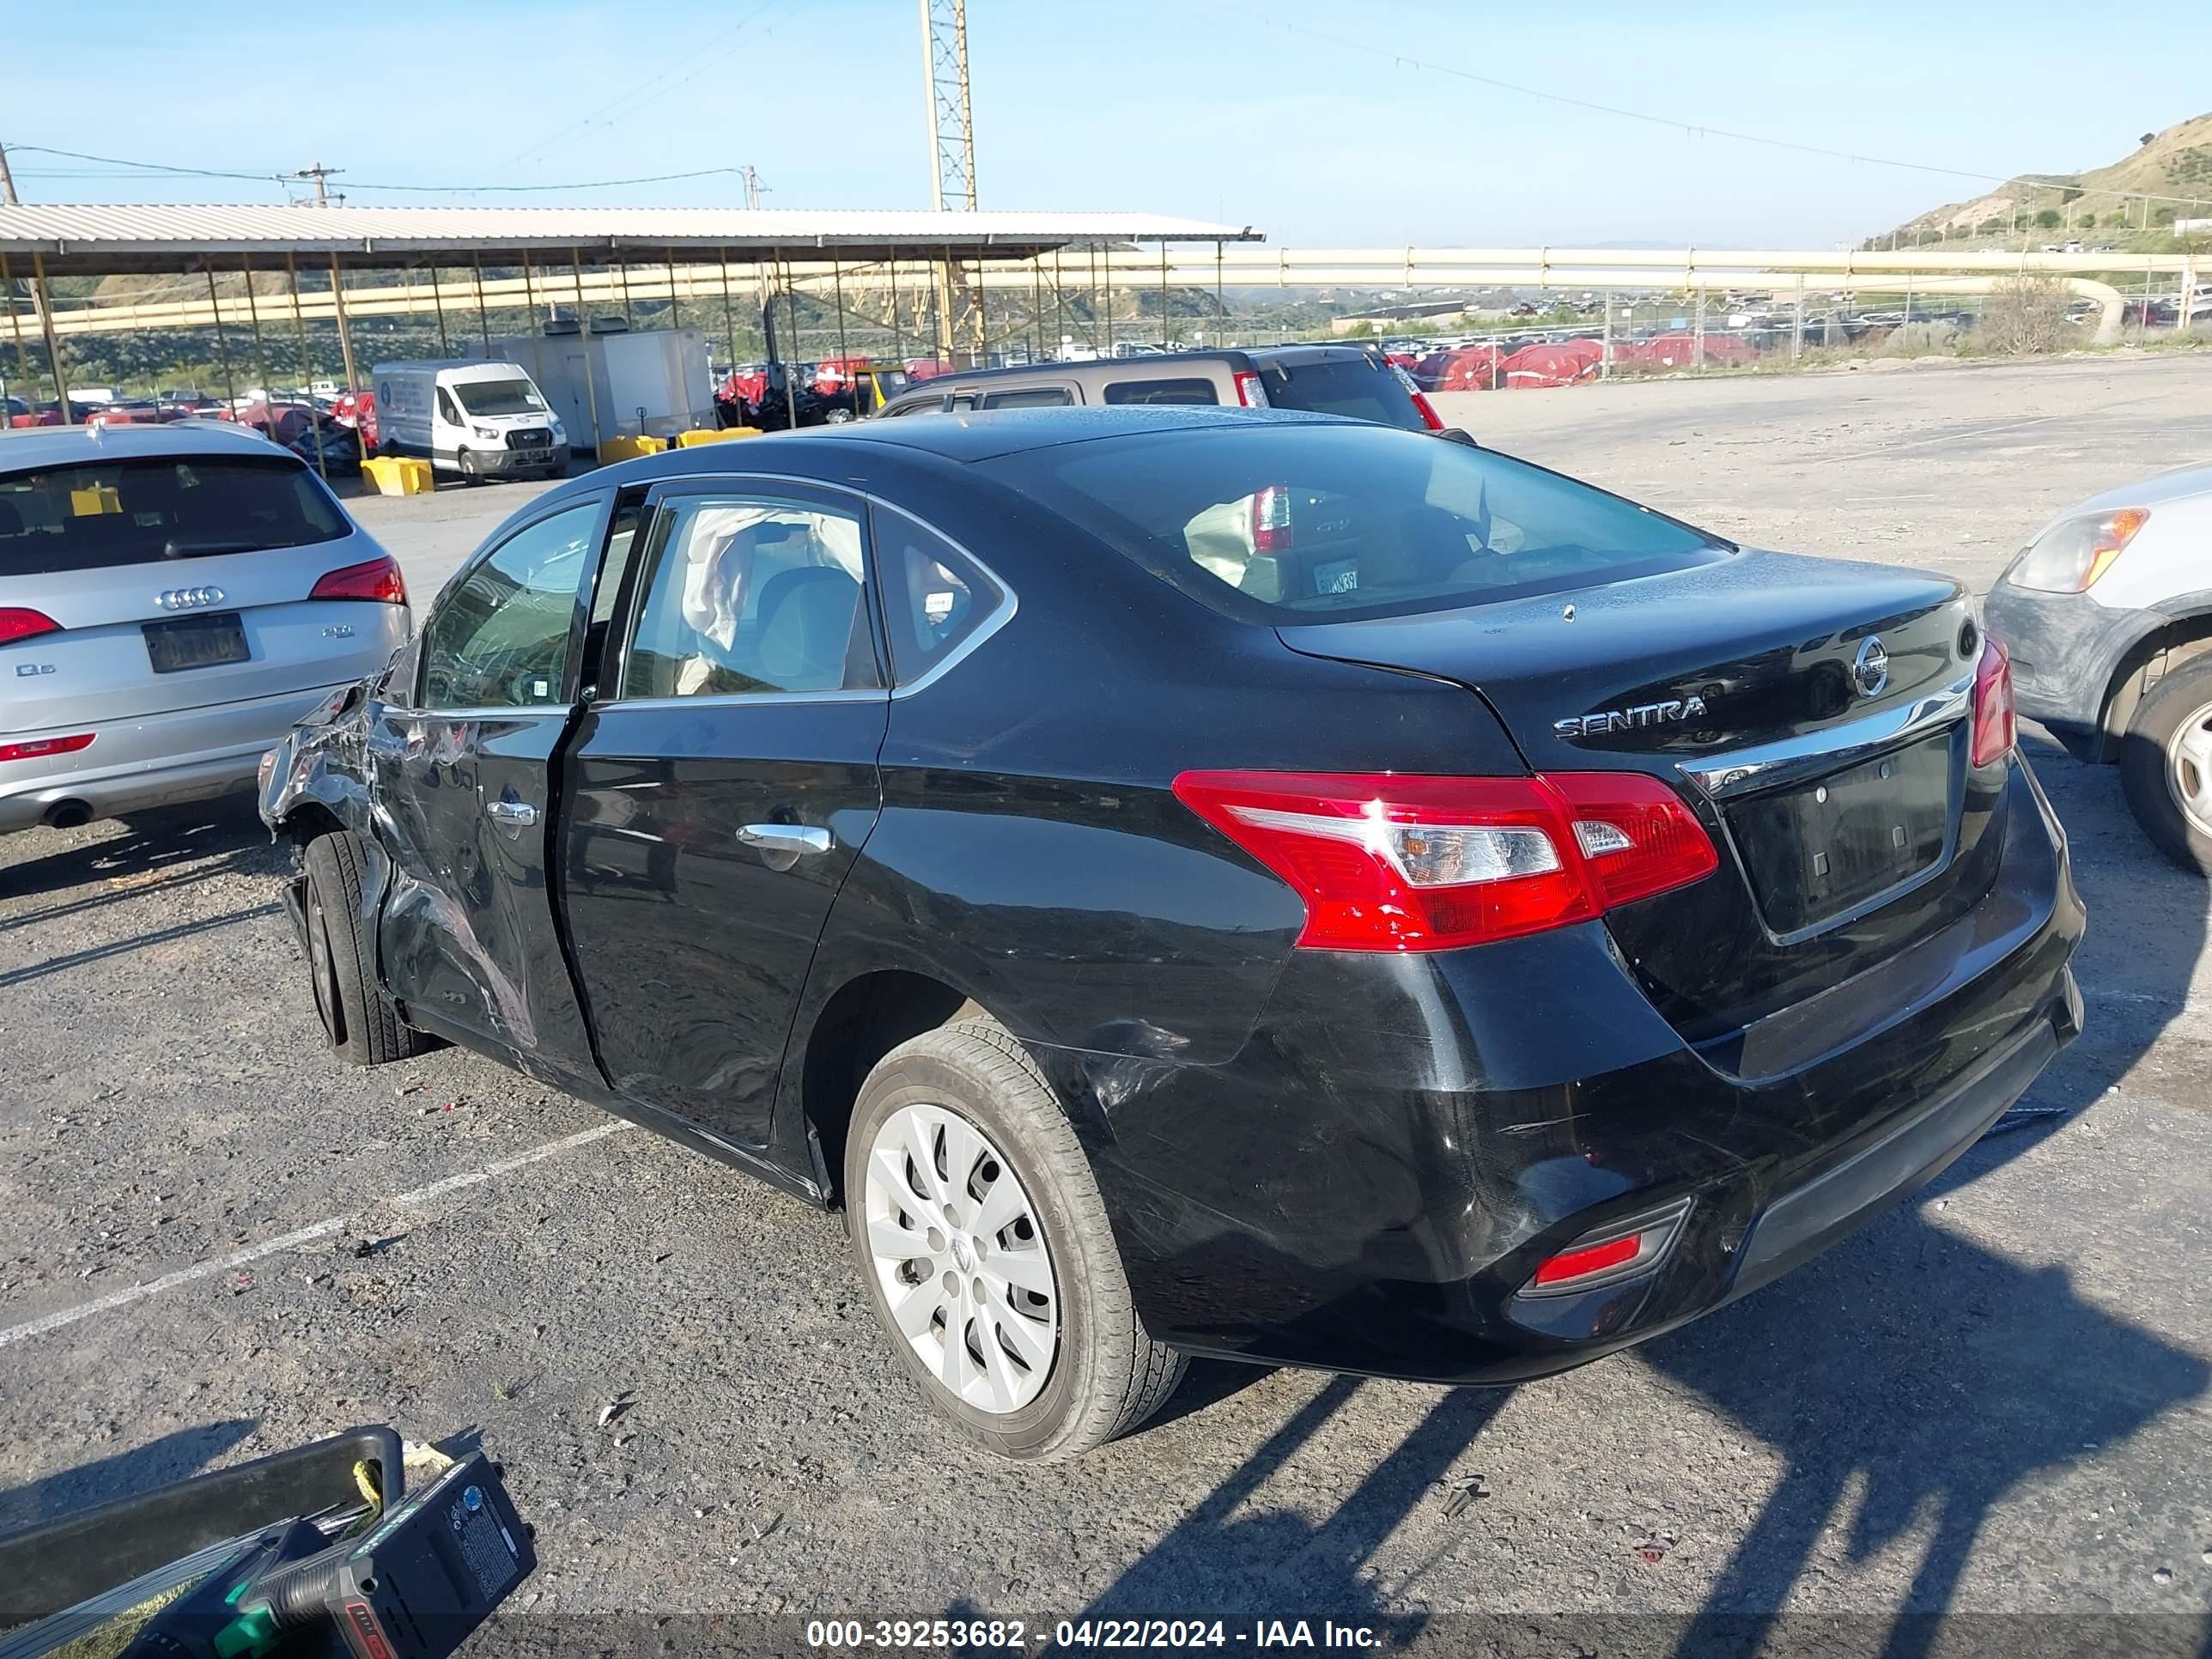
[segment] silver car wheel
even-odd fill
[[[2212,703],[2197,708],[2179,725],[2167,744],[2166,782],[2177,805],[2197,832],[2212,837]]]
[[[1005,1157],[973,1123],[942,1106],[918,1103],[902,1108],[884,1121],[869,1151],[864,1197],[869,1256],[891,1320],[940,1387],[973,1409],[1003,1416],[1030,1404],[1045,1387],[1057,1358],[1060,1303],[1052,1257],[1036,1209]]]

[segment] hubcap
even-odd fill
[[[2191,826],[2199,833],[2212,837],[2212,703],[2197,709],[2179,726],[2167,746],[2166,781],[2170,793]]]
[[[877,1131],[867,1160],[864,1200],[868,1254],[895,1326],[940,1385],[970,1407],[998,1415],[1015,1412],[1033,1401],[1047,1383],[1056,1356],[1060,1309],[1053,1261],[1035,1206],[1003,1155],[974,1124],[942,1106],[915,1103],[896,1111]]]

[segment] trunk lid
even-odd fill
[[[1310,654],[1421,672],[1467,685],[1491,703],[1536,772],[1635,769],[1662,777],[1691,800],[1717,843],[1722,867],[1705,881],[1609,912],[1606,921],[1656,1004],[1685,1035],[1735,1069],[1746,1026],[1882,962],[1954,920],[1989,890],[2002,847],[2002,767],[1970,769],[1966,721],[1980,629],[1960,585],[1927,573],[1750,551],[1706,566],[1513,601],[1395,617],[1281,628],[1286,644]]]

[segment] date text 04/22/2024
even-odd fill
[[[1256,1620],[1243,1626],[1219,1620],[1109,1619],[1050,1621],[933,1620],[864,1620],[848,1619],[810,1621],[805,1633],[809,1646],[834,1650],[921,1650],[1025,1651],[1033,1645],[1067,1650],[1248,1647],[1261,1649],[1370,1649],[1381,1644],[1371,1627],[1303,1620]]]

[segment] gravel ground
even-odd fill
[[[1269,1615],[1459,1631],[1451,1645],[1577,1653],[1758,1635],[1777,1614],[1880,1647],[1896,1613],[2130,1615],[2104,1632],[2119,1648],[2198,1651],[2212,1604],[2212,1095],[2205,887],[2160,862],[2133,827],[2112,773],[2081,768],[2031,736],[2033,759],[2069,830],[2093,929],[2079,963],[2091,1026],[2029,1097],[2065,1115],[1984,1143],[1929,1194],[1772,1287],[1638,1352],[1513,1391],[1459,1391],[1202,1364],[1162,1422],[1071,1468],[1019,1469],[965,1450],[919,1409],[871,1325],[835,1220],[488,1062],[451,1050],[372,1073],[340,1068],[316,1044],[304,977],[275,897],[279,860],[242,803],[0,841],[0,1529],[366,1420],[501,1455],[544,1560],[512,1635],[609,1647],[635,1615]],[[1699,381],[1443,400],[1487,441],[1766,544],[1942,567],[1982,585],[2044,514],[2116,480],[2212,455],[2212,361],[2104,359],[2030,367]],[[356,504],[425,597],[469,546],[525,496],[516,486]],[[1450,1621],[1472,1612],[1614,1619],[1604,1627],[1522,1621],[1487,1637]],[[2016,1653],[2027,1624],[1974,1628]]]

